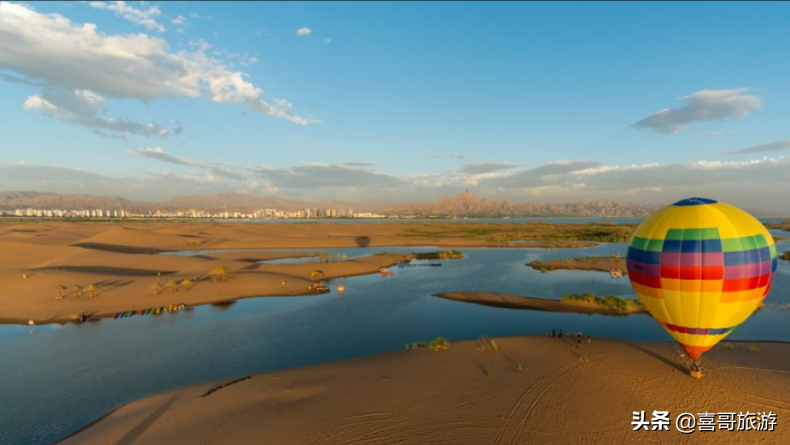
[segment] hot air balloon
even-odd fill
[[[645,220],[636,230],[629,244],[627,259],[628,275],[634,290],[647,310],[680,345],[692,360],[691,373],[693,377],[701,377],[699,358],[753,314],[770,291],[777,267],[777,251],[772,237],[765,227],[755,218],[734,206],[703,198],[688,198],[680,201],[657,212]]]

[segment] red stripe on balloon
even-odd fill
[[[638,284],[654,288],[661,288],[661,277],[648,275],[637,271],[633,271],[629,270],[629,274],[631,281]]]
[[[689,280],[722,280],[724,277],[724,272],[723,267],[688,267],[667,265],[661,264],[661,277],[663,278]]]
[[[770,279],[771,273],[769,273],[759,276],[747,278],[727,280],[724,280],[723,285],[723,292],[732,292],[753,290],[768,285]]]

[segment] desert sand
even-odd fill
[[[630,226],[532,223],[510,224],[390,222],[376,223],[299,223],[265,224],[193,222],[124,222],[4,221],[0,226],[0,322],[37,324],[91,319],[176,304],[194,305],[223,302],[246,297],[310,295],[316,292],[309,287],[316,281],[377,272],[382,267],[390,266],[409,255],[381,255],[344,261],[335,259],[328,263],[267,264],[265,260],[304,256],[308,254],[270,251],[265,249],[316,249],[339,247],[389,246],[508,247],[557,248],[596,245],[583,237],[626,236],[631,230]],[[208,279],[208,272],[220,266],[228,268],[235,276],[232,280],[213,282]],[[181,283],[185,278],[193,283],[188,290],[154,292],[150,287]],[[221,250],[206,255],[186,256],[163,255],[159,253],[197,250]],[[95,291],[71,292],[74,286],[84,287],[94,285]]]
[[[446,299],[495,307],[535,310],[557,312],[563,312],[589,314],[620,315],[647,314],[646,310],[640,306],[624,311],[598,304],[590,304],[574,301],[567,301],[510,294],[489,292],[469,291],[465,292],[442,292],[434,296]]]
[[[124,405],[61,443],[65,445],[118,444],[276,444],[280,445],[313,444],[643,444],[669,443],[790,444],[790,371],[790,343],[733,343],[732,349],[717,348],[704,356],[706,376],[700,381],[689,377],[674,345],[667,343],[639,343],[596,338],[576,348],[574,340],[532,336],[452,343],[448,351],[437,352],[424,349],[393,352],[365,358],[206,383],[159,394]],[[680,434],[673,422],[680,413],[773,412],[778,417],[775,431],[721,431]],[[649,420],[654,409],[670,412],[670,431],[632,431],[632,411],[646,411]],[[749,352],[749,347],[758,347],[761,352]]]

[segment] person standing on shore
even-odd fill
[[[582,334],[581,332],[577,332],[577,347],[580,347],[581,343]]]
[[[591,335],[589,334],[587,334],[587,344],[591,344]]]
[[[559,329],[558,338],[562,338],[563,336],[563,332],[562,328]]]
[[[551,338],[555,338],[556,336],[556,329],[553,328],[551,334]]]

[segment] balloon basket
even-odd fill
[[[700,370],[691,370],[690,369],[689,374],[692,378],[698,379],[698,380],[703,378],[704,375],[702,371]]]

